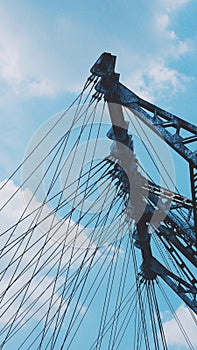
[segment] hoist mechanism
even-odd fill
[[[119,82],[119,74],[115,73],[116,56],[104,52],[90,70],[93,76],[97,77],[98,81],[95,87],[96,91],[94,97],[99,99],[103,96],[107,102],[112,125],[107,135],[113,142],[111,149],[111,158],[108,162],[114,162],[114,178],[118,179],[118,184],[122,182],[122,194],[129,197],[126,210],[128,218],[135,219],[135,230],[132,234],[136,247],[141,250],[142,262],[140,275],[145,279],[153,280],[158,276],[164,280],[195,313],[197,313],[197,279],[188,267],[187,262],[191,263],[193,267],[197,268],[197,254],[196,250],[197,244],[197,153],[192,150],[190,146],[197,140],[197,127],[166,111],[142,99]],[[123,107],[127,108],[138,118],[149,127],[169,145],[175,151],[188,162],[191,186],[191,199],[162,187],[147,179],[140,173],[136,156],[134,152],[134,147],[132,137],[128,131],[128,122],[124,119]],[[153,231],[159,238],[182,272],[183,278],[173,273],[157,260],[153,255],[151,247],[151,235]],[[187,212],[187,220],[173,212],[178,208],[184,208]],[[153,220],[155,211],[157,211],[157,220]],[[158,200],[163,197],[164,201]]]

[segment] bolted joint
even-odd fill
[[[148,264],[146,263],[144,261],[140,267],[140,269],[142,273],[143,278],[147,280],[152,280],[156,279],[157,275],[152,269],[151,271],[151,264]]]
[[[110,101],[113,97],[116,92],[119,82],[119,74],[115,73],[112,74],[108,76],[105,76],[101,77],[98,83],[96,84],[95,89],[98,92],[104,95],[104,97],[106,101]]]

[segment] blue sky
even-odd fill
[[[106,51],[118,56],[117,71],[121,73],[121,81],[140,96],[183,118],[195,124],[197,119],[196,115],[197,105],[196,93],[197,89],[197,29],[196,24],[197,2],[193,0],[135,0],[131,1],[125,0],[82,1],[22,1],[0,0],[0,7],[0,109],[1,129],[0,140],[1,144],[0,155],[0,167],[1,181],[7,178],[16,167],[23,157],[28,143],[31,137],[46,120],[69,105],[79,92],[89,74],[89,70],[101,53]]]
[[[196,98],[196,39],[195,14],[197,5],[195,1],[167,1],[163,0],[151,1],[124,1],[94,1],[74,2],[62,1],[53,2],[23,1],[1,1],[0,6],[1,15],[0,34],[0,96],[1,134],[1,167],[3,176],[13,169],[21,158],[26,144],[32,134],[42,122],[69,103],[75,94],[81,87],[89,73],[89,69],[102,51],[108,51],[118,56],[117,71],[121,72],[121,81],[128,85],[135,92],[168,110],[188,120],[195,122]],[[11,156],[15,151],[15,159]]]

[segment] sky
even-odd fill
[[[103,1],[101,6],[99,1],[84,1],[82,5],[79,1],[68,2],[64,1],[51,2],[25,1],[0,1],[1,16],[0,31],[0,87],[1,95],[0,99],[1,131],[1,169],[3,176],[13,170],[23,155],[26,144],[39,125],[52,115],[64,108],[80,90],[89,73],[89,69],[102,52],[106,51],[118,56],[117,71],[121,73],[121,81],[141,96],[171,112],[195,123],[196,100],[195,96],[196,86],[196,35],[195,18],[196,2],[187,0],[173,1],[160,0],[154,1],[130,1],[115,1]],[[14,160],[11,154],[15,151]]]
[[[118,57],[116,70],[120,73],[120,81],[141,97],[190,122],[196,124],[197,119],[196,115],[197,105],[196,93],[197,89],[197,31],[196,22],[197,4],[196,0],[132,0],[75,1],[51,0],[36,1],[22,1],[0,0],[0,122],[1,126],[0,143],[0,181],[5,180],[21,161],[30,139],[40,126],[55,114],[68,106],[80,91],[86,79],[89,75],[89,70],[102,52],[110,52]],[[181,342],[169,332],[169,338],[173,349],[179,349]],[[174,320],[166,322],[166,327],[170,330]],[[183,305],[179,310],[181,316],[184,312]],[[15,186],[19,185],[19,178],[16,178]],[[197,342],[192,328],[192,337]]]

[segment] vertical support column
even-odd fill
[[[128,125],[125,120],[124,117],[122,107],[122,105],[115,103],[107,102],[110,116],[112,124],[112,126],[117,127],[128,130]]]
[[[143,263],[141,268],[143,271],[145,279],[154,279],[157,275],[149,269],[153,257],[150,244],[150,237],[148,231],[148,223],[153,215],[149,211],[146,203],[142,197],[146,194],[146,190],[142,189],[142,182],[144,185],[144,181],[138,171],[136,158],[133,152],[133,145],[132,136],[128,134],[128,122],[125,121],[121,104],[109,103],[108,101],[108,105],[112,126],[108,134],[106,135],[114,141],[114,146],[110,149],[114,151],[112,153],[118,160],[120,165],[127,174],[129,181],[130,195],[129,202],[132,209],[132,217],[135,221],[136,229],[135,239],[136,241],[135,246],[141,250]]]
[[[196,248],[197,246],[197,169],[195,168],[190,164],[189,166],[190,168],[190,174],[191,186],[192,198],[194,210],[194,231],[196,235]]]

